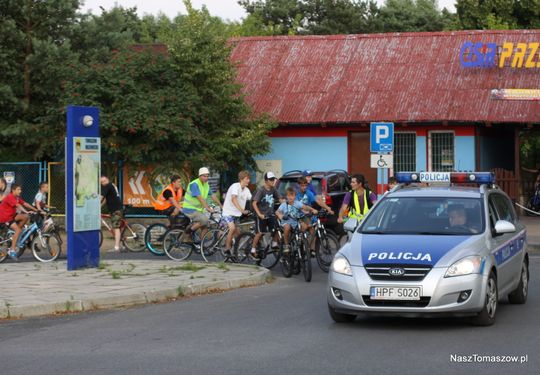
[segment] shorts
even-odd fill
[[[208,224],[209,219],[204,213],[197,211],[190,213],[185,213],[185,215],[191,219],[192,223],[199,223],[203,226],[207,226]]]
[[[296,229],[298,226],[299,221],[291,219],[286,219],[288,220],[281,220],[281,226],[283,227],[288,224],[292,229]]]
[[[222,216],[220,223],[221,225],[225,225],[225,226],[231,223],[233,223],[237,226],[238,226],[240,221],[240,217],[232,216]]]
[[[264,233],[271,232],[276,226],[276,221],[275,217],[265,218],[266,219],[261,219],[257,216],[255,216],[256,232],[257,233]]]
[[[111,223],[113,228],[116,229],[120,228],[123,217],[123,215],[122,211],[118,210],[120,211],[114,211],[111,215]]]

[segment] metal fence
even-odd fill
[[[14,182],[22,187],[22,199],[31,204],[32,204],[35,196],[39,189],[39,183],[46,180],[46,164],[41,162],[12,162],[8,163],[0,163],[0,176],[5,178],[8,183],[8,190]]]

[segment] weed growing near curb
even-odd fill
[[[226,272],[230,271],[229,267],[226,266],[224,262],[221,262],[216,265],[218,269],[223,270],[225,272]]]
[[[111,275],[113,279],[120,279],[121,277],[121,272],[119,271],[110,271]]]
[[[181,284],[177,289],[177,293],[178,297],[184,297],[185,295],[185,291],[183,286]]]

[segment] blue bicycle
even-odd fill
[[[44,262],[50,262],[57,259],[61,252],[62,241],[56,231],[51,231],[52,219],[48,213],[45,219],[42,215],[35,213],[30,213],[30,224],[26,225],[18,239],[16,247],[17,259],[23,254],[26,248],[30,248],[35,259]],[[11,248],[14,231],[5,224],[0,224],[0,262],[5,260],[8,254],[8,249]]]

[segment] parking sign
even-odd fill
[[[380,122],[371,123],[371,134],[370,151],[376,153],[393,152],[394,127],[394,123]]]

